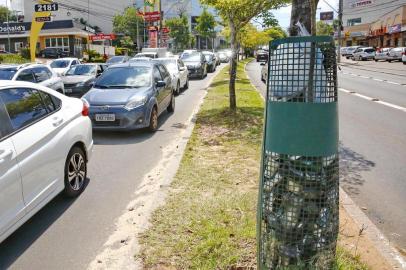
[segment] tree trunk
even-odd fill
[[[230,109],[234,111],[236,110],[236,100],[235,85],[237,69],[237,47],[238,47],[236,34],[236,30],[234,24],[230,21],[229,25],[230,29],[230,40],[232,52],[232,55],[230,63],[230,72],[229,89]]]
[[[298,28],[295,26],[297,22],[301,22],[305,27],[308,31],[310,34],[312,30],[312,16],[309,16],[309,14],[312,14],[312,2],[317,7],[319,0],[305,0],[307,1],[299,0],[292,0],[292,8],[290,26],[289,30],[290,36],[297,36],[298,34]]]

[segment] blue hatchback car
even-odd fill
[[[152,131],[158,130],[158,118],[160,114],[166,110],[173,113],[175,109],[175,98],[170,75],[166,68],[161,64],[153,62],[135,62],[115,65],[106,70],[96,81],[92,89],[84,95],[82,99],[89,104],[89,115],[95,130],[133,130],[143,128],[148,128]]]

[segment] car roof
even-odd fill
[[[110,66],[110,68],[127,67],[141,66],[146,67],[151,67],[155,65],[159,64],[159,63],[152,61],[135,61],[133,62],[129,62],[117,64]]]
[[[65,57],[63,58],[59,58],[54,60],[54,61],[61,60],[80,60],[78,58],[70,57]]]
[[[16,68],[18,70],[26,68],[43,67],[48,67],[44,64],[36,63],[27,63],[23,64],[8,64],[0,65],[0,69],[7,68]]]

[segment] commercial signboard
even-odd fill
[[[95,41],[110,40],[114,40],[116,39],[116,35],[114,34],[99,34],[95,35],[90,35],[89,37],[91,41]]]
[[[11,25],[4,24],[0,25],[0,32],[1,34],[8,33],[19,33],[26,32],[28,30],[25,25],[21,24],[17,24]]]
[[[351,7],[349,8],[360,8],[367,7],[373,5],[375,0],[355,0],[357,1],[350,2],[349,6]]]
[[[157,48],[158,34],[158,32],[156,31],[150,31],[149,34],[149,47],[152,48]]]
[[[330,12],[320,12],[320,20],[323,21],[330,21],[334,20],[334,12],[332,11],[328,11]]]
[[[389,34],[398,33],[402,31],[402,29],[401,24],[395,24],[397,25],[389,26],[388,28],[388,32]]]
[[[161,17],[161,12],[157,11],[152,11],[154,12],[143,12],[145,13],[140,12],[137,14],[143,17],[146,22],[153,22],[160,21]]]
[[[51,20],[51,16],[46,16],[42,17],[36,17],[35,20],[37,22],[51,22],[52,18]]]

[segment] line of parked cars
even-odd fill
[[[386,61],[388,62],[399,61],[406,65],[406,47],[386,48],[380,48],[376,49],[372,47],[354,46],[349,47],[343,47],[340,52],[343,57],[350,59],[362,61],[373,60],[377,62],[380,61]]]
[[[189,88],[189,78],[193,77],[204,78],[208,72],[214,72],[219,64],[229,60],[227,52],[212,53],[188,50],[177,56],[169,55],[158,57],[152,51],[134,58],[123,56],[112,57],[107,63],[82,63],[78,58],[60,58],[46,64],[0,65],[0,243],[62,191],[69,197],[80,196],[87,184],[87,165],[91,158],[93,143],[92,130],[114,130],[125,131],[146,128],[153,132],[159,128],[158,118],[165,110],[172,114],[175,110],[175,95]],[[54,55],[55,59],[61,55]]]

